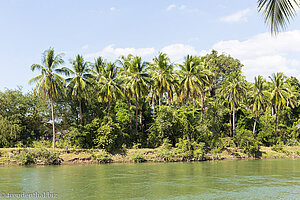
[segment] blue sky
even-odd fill
[[[30,69],[31,64],[41,62],[41,55],[44,50],[54,46],[57,53],[64,52],[65,66],[70,66],[69,61],[78,53],[84,55],[87,60],[93,61],[94,57],[103,56],[109,60],[113,60],[123,54],[131,53],[142,56],[147,61],[161,51],[166,52],[173,61],[180,62],[186,54],[204,55],[212,49],[229,54],[236,58],[240,59],[245,66],[243,71],[248,80],[252,80],[254,76],[261,74],[267,77],[271,72],[282,71],[288,75],[293,75],[300,78],[300,29],[300,20],[298,16],[292,21],[287,30],[276,37],[271,36],[261,16],[257,11],[256,1],[250,0],[214,0],[210,1],[198,0],[187,0],[183,1],[175,0],[154,0],[150,1],[142,0],[112,0],[108,1],[94,0],[42,0],[9,0],[1,1],[0,12],[0,58],[1,62],[0,85],[0,90],[22,86],[25,91],[33,88],[28,84],[28,80],[35,75]]]

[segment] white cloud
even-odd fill
[[[197,51],[193,46],[182,44],[172,44],[167,46],[166,46],[161,49],[161,52],[163,52],[167,54],[172,61],[173,62],[181,62],[184,58],[185,56],[189,54],[190,55],[205,55],[206,53],[206,51]]]
[[[111,7],[110,10],[111,11],[115,11],[117,9],[115,7]]]
[[[176,5],[175,4],[171,4],[165,9],[168,11],[172,10],[172,9],[176,8]]]
[[[241,10],[237,12],[227,16],[225,16],[221,18],[220,17],[220,21],[228,23],[245,22],[249,21],[248,20],[248,16],[251,10],[252,9],[246,8],[248,9]]]
[[[300,54],[300,30],[293,31],[280,33],[277,37],[272,37],[270,33],[265,33],[256,35],[244,41],[234,40],[222,41],[218,42],[212,46],[212,49],[216,49],[219,53],[225,53],[230,55],[234,58],[239,59],[244,66],[243,68],[243,72],[248,81],[253,81],[255,75],[262,75],[266,78],[273,73],[278,72],[282,72],[286,75],[290,76],[294,76],[300,79]],[[112,45],[107,46],[98,52],[84,55],[89,59],[102,56],[110,60],[114,60],[120,56],[131,54],[141,56],[146,60],[150,60],[157,55],[159,51],[166,53],[170,58],[172,62],[179,63],[183,61],[184,57],[188,54],[202,56],[210,52],[210,50],[203,50],[197,49],[193,46],[184,44],[172,44],[165,46],[160,49],[155,49],[154,47],[146,48],[117,48]]]
[[[114,45],[108,45],[100,51],[95,53],[92,53],[85,55],[88,59],[95,58],[100,56],[104,57],[109,60],[114,60],[123,55],[127,56],[125,55],[131,54],[135,56],[148,57],[146,56],[152,55],[155,53],[155,49],[153,48],[115,48]]]
[[[194,12],[199,10],[194,8],[189,8],[185,5],[181,5],[171,4],[166,8],[166,11],[170,11],[175,9],[178,10],[188,12]]]
[[[81,47],[82,50],[86,50],[90,47],[87,45],[85,45]]]
[[[221,41],[215,44],[212,48],[220,52],[224,52],[240,60],[244,65],[243,71],[246,76],[248,80],[252,81],[254,78],[254,76],[261,75],[267,77],[275,72],[285,72],[283,73],[290,76],[292,75],[300,78],[300,57],[298,60],[298,56],[300,52],[300,30],[294,30],[296,31],[284,32],[280,33],[277,37],[273,37],[268,33],[259,34],[247,40],[243,41],[233,40],[225,41]]]

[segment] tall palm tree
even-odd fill
[[[91,73],[93,77],[93,78],[97,83],[100,80],[102,75],[103,75],[105,67],[106,67],[106,62],[102,57],[98,57],[97,60],[96,58],[94,64],[93,62],[91,69],[92,67]]]
[[[105,68],[103,70],[102,75],[98,81],[99,89],[98,96],[100,101],[108,103],[108,113],[110,113],[111,102],[116,101],[119,96],[123,95],[123,94],[120,87],[120,83],[118,79],[119,74],[119,70],[117,66],[113,63],[107,63]]]
[[[69,83],[67,87],[67,93],[71,94],[73,97],[77,99],[79,105],[80,117],[80,123],[82,124],[83,120],[82,107],[82,100],[85,100],[88,96],[87,89],[87,85],[90,84],[90,80],[92,76],[90,68],[88,63],[84,61],[84,60],[83,56],[79,55],[77,55],[75,60],[71,61],[72,67],[74,69],[67,68],[63,68],[68,74],[74,76],[71,78],[66,79]]]
[[[157,57],[153,58],[153,62],[151,65],[151,77],[153,81],[154,91],[153,89],[154,94],[156,89],[159,97],[159,106],[163,105],[162,104],[163,96],[166,95],[164,96],[168,99],[169,105],[175,88],[173,86],[175,78],[174,76],[173,69],[174,69],[172,64],[170,64],[170,60],[167,56],[166,54],[161,52]]]
[[[286,81],[285,86],[288,95],[287,98],[286,106],[291,106],[293,108],[298,105],[299,101],[298,103],[299,92],[291,83]]]
[[[201,62],[200,58],[195,56],[195,57],[188,55],[185,58],[185,60],[182,65],[178,65],[182,68],[179,72],[181,91],[180,98],[181,100],[185,99],[186,106],[188,103],[190,98],[193,98],[193,117],[194,119],[195,106],[195,102],[197,97],[203,93],[205,85],[208,84],[209,79],[208,77],[208,73],[207,71],[203,69],[203,62]]]
[[[266,80],[261,76],[257,76],[259,77],[255,77],[255,81],[251,88],[252,104],[253,110],[255,114],[255,120],[253,128],[253,135],[255,132],[257,121],[259,111],[265,106],[267,105],[271,95],[267,90],[266,85]]]
[[[282,106],[283,105],[287,102],[288,94],[288,92],[285,86],[285,81],[286,77],[282,74],[284,73],[273,73],[272,76],[269,76],[270,80],[271,78],[272,87],[272,91],[271,95],[272,95],[271,99],[273,106],[275,110],[276,117],[275,124],[275,131],[277,131],[278,121],[278,114]]]
[[[265,23],[268,25],[270,29],[272,34],[277,34],[280,30],[284,30],[290,21],[296,14],[296,7],[299,7],[300,0],[258,0],[258,8],[259,12],[261,12],[265,20]]]
[[[36,83],[34,89],[34,93],[46,99],[49,99],[51,107],[52,118],[53,138],[53,143],[52,147],[55,148],[55,123],[53,103],[55,99],[57,99],[60,95],[64,95],[65,91],[65,86],[66,82],[64,78],[58,74],[64,74],[64,70],[58,68],[64,61],[62,58],[63,54],[57,54],[56,56],[53,48],[49,48],[49,49],[44,51],[42,59],[42,64],[34,64],[30,66],[32,71],[40,70],[40,74],[32,78],[29,82],[31,84]]]
[[[221,96],[223,96],[223,97],[230,105],[232,113],[232,125],[233,137],[235,134],[235,114],[236,106],[237,106],[239,102],[241,102],[243,98],[246,93],[246,87],[244,78],[240,73],[236,72],[235,72],[225,79],[221,88],[220,91]]]
[[[137,57],[132,58],[132,59],[128,68],[126,71],[123,71],[125,82],[130,91],[135,98],[136,116],[136,131],[138,131],[138,113],[140,105],[138,100],[144,96],[145,96],[148,91],[148,84],[147,86],[149,75],[146,70],[148,63],[142,61],[141,57],[135,56]],[[141,122],[142,108],[141,106],[140,111],[140,124]]]
[[[127,56],[121,56],[117,61],[121,66],[120,71],[121,77],[122,82],[126,81],[128,79],[127,74],[128,76],[128,71],[132,61],[133,56],[130,54]],[[125,98],[126,98],[128,109],[128,113],[130,125],[130,129],[132,129],[131,109],[131,103],[132,93],[128,85],[125,83],[126,84],[122,84],[122,92]]]

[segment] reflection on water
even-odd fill
[[[39,193],[46,192],[57,193],[59,199],[173,199],[285,199],[300,199],[300,160],[249,160],[247,161],[223,161],[188,163],[159,163],[125,164],[91,165],[81,166],[49,166],[17,167],[0,167],[0,192],[6,193],[39,192]]]

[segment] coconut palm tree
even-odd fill
[[[92,65],[91,68],[91,73],[93,77],[93,78],[97,83],[100,80],[102,75],[103,75],[105,67],[106,67],[106,62],[102,57],[98,57]]]
[[[99,100],[103,102],[108,103],[108,113],[110,113],[110,108],[113,101],[116,101],[119,96],[123,95],[123,94],[120,87],[120,83],[118,79],[119,71],[118,67],[113,63],[109,62],[103,70],[102,75],[98,81],[99,90],[98,95]]]
[[[286,77],[281,72],[279,73],[273,73],[271,77],[270,75],[269,77],[271,80],[272,86],[271,99],[273,106],[275,110],[276,117],[275,124],[275,131],[277,131],[278,121],[278,113],[279,113],[282,106],[283,105],[287,102],[288,96],[288,92],[286,87],[285,86],[285,81]]]
[[[80,123],[82,124],[83,120],[82,107],[82,100],[83,100],[87,99],[88,95],[87,90],[88,84],[90,84],[90,80],[92,76],[90,67],[88,63],[84,61],[84,60],[83,56],[79,55],[77,55],[75,60],[71,61],[72,67],[74,69],[66,68],[62,68],[68,73],[66,74],[71,75],[74,77],[66,79],[69,83],[67,87],[67,93],[71,94],[71,96],[77,99],[79,105],[80,117]]]
[[[220,92],[221,95],[230,105],[232,113],[232,125],[233,137],[235,134],[235,114],[236,106],[237,106],[239,102],[241,102],[243,98],[246,93],[246,87],[244,78],[239,72],[235,72],[225,79],[221,87]]]
[[[173,84],[174,84],[175,76],[173,72],[173,66],[170,62],[170,60],[165,53],[160,53],[158,57],[153,58],[153,62],[151,65],[151,77],[153,81],[153,93],[155,93],[155,89],[157,91],[159,98],[158,97],[160,107],[162,104],[164,94],[168,101],[170,105],[174,90]]]
[[[209,81],[208,75],[206,71],[204,70],[203,66],[203,62],[201,62],[200,58],[195,56],[195,57],[188,55],[185,58],[185,60],[182,65],[178,65],[182,68],[179,72],[181,91],[180,98],[181,100],[185,99],[186,107],[188,103],[190,98],[193,98],[193,117],[194,119],[195,106],[195,102],[197,97],[203,93],[205,85],[207,85]]]
[[[146,70],[147,65],[149,64],[143,61],[142,61],[141,57],[135,56],[137,57],[133,57],[126,71],[123,71],[123,77],[125,81],[125,84],[128,88],[130,92],[134,97],[135,98],[136,116],[136,131],[138,131],[138,113],[140,105],[139,104],[139,99],[146,95],[148,91],[148,87],[147,82],[148,84],[149,75]],[[142,108],[141,106],[140,111],[140,124],[141,122]]]
[[[277,34],[280,30],[284,30],[290,21],[296,14],[296,7],[299,7],[300,0],[258,0],[258,8],[259,12],[261,12],[265,20],[265,23],[268,25],[270,29],[272,34]]]
[[[65,62],[62,58],[63,54],[57,54],[56,56],[53,48],[49,48],[49,49],[44,51],[42,59],[42,64],[34,64],[30,66],[32,71],[40,70],[40,74],[32,78],[29,82],[31,84],[36,83],[34,89],[34,93],[50,101],[52,117],[53,139],[53,143],[52,147],[55,148],[55,124],[54,109],[53,104],[54,100],[65,93],[65,86],[66,82],[64,78],[58,74],[65,74],[64,70],[57,68]]]
[[[261,76],[257,76],[259,77],[255,77],[255,81],[251,88],[251,92],[252,102],[253,111],[255,114],[255,120],[253,128],[253,135],[255,132],[257,121],[258,115],[260,110],[269,103],[269,102],[271,95],[267,90],[266,85],[266,80]]]
[[[293,108],[298,105],[299,102],[298,101],[299,93],[295,87],[291,83],[286,81],[285,86],[288,95],[287,98],[286,106],[291,106]]]
[[[127,56],[122,56],[117,60],[117,64],[118,63],[121,65],[120,72],[121,77],[120,78],[122,81],[123,82],[127,80],[128,78],[127,76],[129,68],[130,67],[133,56],[130,54]],[[131,101],[132,95],[131,91],[129,87],[130,86],[126,84],[122,84],[122,90],[123,94],[126,99],[128,108],[128,113],[130,125],[130,129],[132,129],[131,109]]]

